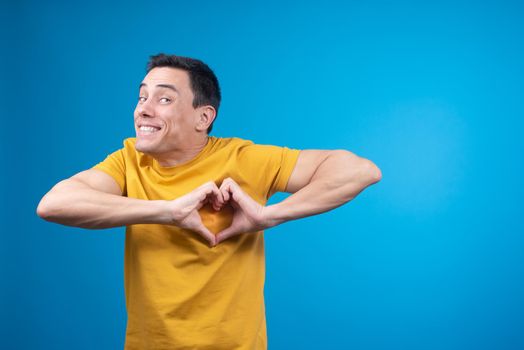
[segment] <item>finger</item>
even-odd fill
[[[220,209],[220,208],[225,202],[223,194],[214,182],[212,182],[212,197],[211,199],[215,209]]]
[[[238,230],[233,226],[231,226],[223,230],[216,235],[216,242],[217,244],[229,238],[238,234],[239,234]]]
[[[198,210],[202,208],[208,201],[209,203],[209,194],[205,191],[203,191],[198,195],[197,200],[196,210]]]
[[[219,211],[222,207],[224,205],[220,203],[216,203],[216,201],[213,205],[213,209],[214,207],[215,211]]]
[[[231,178],[226,178],[222,184],[221,189],[227,190],[227,191],[230,195],[230,197],[238,197],[232,199],[237,200],[244,194],[244,192],[240,186]],[[237,194],[237,196],[234,195]]]
[[[223,196],[221,192],[214,182],[212,184],[212,190],[214,198],[219,202],[223,201]]]
[[[220,191],[214,182],[211,181],[204,184],[198,188],[198,200],[200,204],[200,207],[207,203],[219,203],[222,199],[222,195]]]
[[[229,177],[225,179],[224,180],[222,184],[229,186],[229,187],[240,188],[240,187],[237,182],[230,177]]]
[[[205,239],[211,247],[213,247],[217,244],[216,237],[213,233],[212,233],[203,225],[202,225],[198,227],[198,231],[197,232]]]
[[[223,193],[222,193],[218,187],[214,184],[214,189],[213,193],[214,195],[213,197],[216,207],[220,208],[225,202]]]
[[[215,210],[220,210],[224,203],[224,198],[222,193],[215,184],[213,191],[210,195],[210,202]]]
[[[216,188],[219,194],[218,198],[219,198],[221,203],[224,204],[225,202],[224,194],[223,193],[218,187],[218,185]]]
[[[220,188],[220,191],[223,197],[224,201],[224,202],[228,202],[230,199],[230,195],[227,183],[225,184],[223,183]]]
[[[212,193],[207,196],[205,201],[202,204],[202,206],[206,204],[210,204],[214,210],[218,210],[220,209],[220,205],[219,205],[215,195]]]
[[[224,186],[222,190],[225,194],[226,192],[229,198],[229,201],[234,208],[238,208],[243,207],[244,199],[245,194],[239,186],[235,183],[227,182]]]

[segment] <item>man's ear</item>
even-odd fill
[[[205,106],[199,107],[199,113],[197,123],[195,128],[199,131],[203,131],[207,130],[214,120],[216,116],[216,111],[214,107],[209,105]]]

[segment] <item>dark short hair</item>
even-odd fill
[[[181,69],[188,72],[190,84],[194,97],[192,105],[195,108],[202,106],[209,105],[214,106],[217,116],[221,98],[221,94],[218,80],[213,71],[203,62],[197,59],[173,55],[167,55],[163,53],[151,56],[146,68],[147,72],[151,71],[153,68],[162,67],[169,67]],[[207,129],[208,134],[211,132],[214,121]]]

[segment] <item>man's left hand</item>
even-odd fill
[[[222,194],[224,199],[224,203],[230,203],[234,211],[232,222],[230,226],[216,234],[216,244],[217,244],[233,236],[244,233],[249,233],[259,231],[277,225],[267,215],[266,207],[261,205],[253,199],[231,178],[225,178],[219,189]],[[220,209],[220,207],[215,209]]]

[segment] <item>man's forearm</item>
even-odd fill
[[[165,201],[157,200],[143,200],[125,197],[98,191],[75,179],[69,179],[60,182],[42,198],[37,209],[37,214],[45,220],[71,226],[94,229],[98,229],[144,223],[169,223],[171,219],[167,210]]]
[[[356,163],[353,158],[343,156],[339,154],[335,154],[327,158],[319,167],[308,185],[291,195],[281,202],[267,207],[267,213],[270,219],[277,225],[284,222],[309,216],[322,213],[343,205],[354,198],[367,187],[381,180],[381,174],[379,169],[370,161],[362,158]]]

